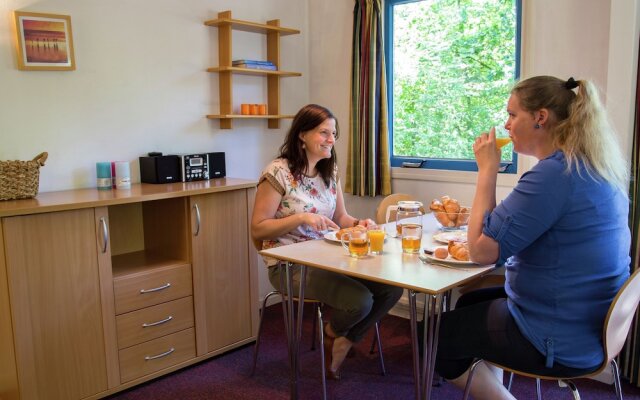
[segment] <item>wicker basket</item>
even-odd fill
[[[39,185],[39,167],[44,166],[48,155],[46,151],[37,156],[31,161],[19,161],[15,160],[7,161],[0,161],[0,200],[7,200],[31,198],[37,196]]]

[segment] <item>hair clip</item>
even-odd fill
[[[565,84],[564,85],[566,89],[571,90],[579,86],[578,82],[573,79],[575,78],[571,77],[565,82]]]

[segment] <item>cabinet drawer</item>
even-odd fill
[[[127,348],[119,351],[121,384],[190,359],[195,358],[195,342],[194,329],[190,328],[185,330]]]
[[[117,328],[118,348],[122,349],[166,335],[186,329],[194,326],[193,307],[193,298],[191,296],[119,315],[116,319],[117,323]]]
[[[127,312],[158,304],[180,298],[192,295],[192,277],[190,264],[182,264],[171,266],[151,269],[133,274],[121,276],[114,279],[115,310],[117,315]]]

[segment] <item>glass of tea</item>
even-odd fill
[[[356,230],[345,233],[341,237],[341,242],[343,247],[348,251],[350,256],[356,258],[364,257],[368,254],[369,246],[368,240],[367,231],[363,230]]]
[[[402,249],[404,253],[419,253],[421,245],[422,233],[422,226],[418,224],[407,223],[402,225],[402,231],[401,235],[402,243]]]

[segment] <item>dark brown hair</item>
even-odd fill
[[[306,154],[305,149],[302,147],[303,143],[299,136],[302,133],[312,130],[328,119],[334,119],[336,124],[336,133],[335,138],[339,138],[339,131],[338,122],[334,115],[326,108],[316,104],[308,104],[300,109],[295,116],[284,142],[281,146],[278,158],[282,158],[287,160],[292,174],[296,180],[301,180],[302,176],[307,173],[308,160]],[[315,166],[328,188],[331,178],[334,177],[337,164],[336,154],[334,148],[332,148],[330,158],[320,160]]]

